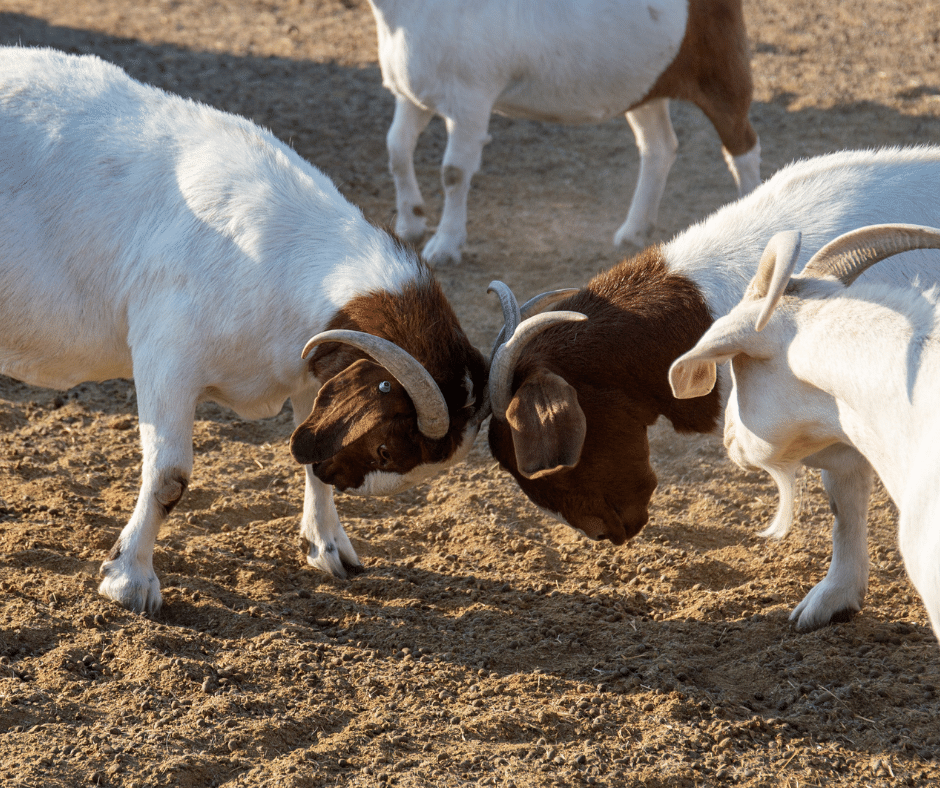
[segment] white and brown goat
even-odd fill
[[[682,433],[720,430],[721,405],[730,388],[725,380],[704,397],[677,400],[670,390],[668,372],[673,361],[692,347],[712,322],[736,306],[756,271],[759,252],[776,232],[798,227],[803,232],[803,253],[808,256],[839,234],[873,223],[894,222],[940,225],[940,147],[837,153],[787,166],[745,198],[723,208],[666,244],[650,248],[595,277],[586,287],[557,306],[586,315],[587,321],[551,326],[529,340],[507,342],[494,358],[490,378],[493,418],[489,430],[490,449],[534,503],[593,538],[606,538],[619,545],[644,526],[656,479],[650,463],[647,428],[663,415]],[[833,560],[827,577],[813,588],[794,613],[800,628],[818,627],[860,609],[867,589],[867,512],[873,473],[866,459],[851,445],[837,443],[803,460],[822,469],[822,480],[834,505]],[[940,282],[940,253],[914,250],[864,273],[863,280],[927,287]],[[527,336],[527,322],[517,332]]]
[[[351,492],[386,494],[407,487],[467,453],[486,412],[486,363],[465,337],[450,306],[426,265],[387,233],[369,224],[323,175],[275,137],[246,120],[135,82],[119,69],[95,57],[75,57],[51,50],[4,48],[0,50],[0,372],[34,385],[67,388],[83,381],[134,377],[144,462],[137,507],[102,567],[101,593],[134,610],[155,610],[161,603],[160,585],[151,562],[159,527],[187,488],[193,468],[192,435],[196,403],[212,399],[248,418],[275,415],[289,397],[297,427],[291,443],[294,457],[307,466],[301,529],[309,564],[343,578],[361,565],[339,521],[330,486]]]
[[[688,100],[700,107],[718,131],[726,162],[742,195],[759,185],[760,147],[748,117],[753,92],[741,0],[552,0],[480,0],[472,3],[443,0],[370,0],[377,26],[379,56],[384,86],[394,94],[396,106],[387,141],[397,198],[396,232],[407,241],[419,241],[427,230],[424,203],[416,178],[413,157],[418,138],[435,114],[443,116],[449,136],[441,168],[445,207],[436,231],[423,248],[423,256],[433,264],[459,260],[466,236],[467,200],[471,179],[479,168],[491,114],[562,123],[600,123],[625,112],[640,153],[639,177],[627,217],[615,235],[614,244],[644,242],[655,225],[659,207],[678,145],[669,114],[669,99]]]
[[[716,383],[716,364],[730,361],[732,386],[725,414],[724,441],[732,460],[745,469],[760,468],[771,474],[781,494],[777,515],[764,535],[783,536],[792,523],[797,471],[803,458],[837,444],[852,445],[870,462],[899,509],[899,547],[913,583],[925,601],[934,632],[940,637],[940,418],[936,398],[940,387],[940,313],[935,294],[877,283],[853,282],[872,265],[910,249],[940,248],[940,230],[906,225],[882,225],[855,230],[829,243],[812,258],[799,276],[792,276],[799,253],[799,232],[780,233],[771,240],[742,302],[711,326],[694,347],[674,362],[670,370],[671,389],[680,399],[706,395]],[[868,574],[867,554],[852,554],[841,565],[851,580]]]

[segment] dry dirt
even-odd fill
[[[394,500],[338,497],[339,513],[368,572],[344,583],[307,569],[296,541],[303,475],[288,454],[289,416],[248,423],[215,406],[200,407],[195,434],[196,466],[192,487],[162,532],[155,559],[166,603],[154,619],[129,613],[96,595],[96,569],[134,506],[139,463],[133,386],[119,381],[53,393],[1,379],[0,404],[0,786],[517,786],[931,786],[940,782],[940,650],[896,549],[896,512],[880,489],[871,513],[872,578],[865,609],[854,620],[805,635],[794,631],[787,614],[826,571],[830,556],[829,516],[817,475],[804,477],[797,526],[780,544],[755,536],[774,511],[775,492],[767,478],[733,469],[715,438],[682,439],[660,424],[651,433],[659,482],[649,526],[628,546],[596,545],[540,515],[494,465],[482,436],[466,464]],[[393,101],[380,85],[371,15],[364,0],[248,1],[3,0],[0,41],[100,54],[144,80],[266,124],[325,172],[374,220],[390,224],[395,200],[383,143]],[[851,147],[939,141],[940,133],[940,10],[935,0],[746,1],[756,85],[752,119],[762,139],[765,178],[791,159]],[[485,284],[499,276],[524,297],[552,287],[578,285],[619,258],[609,241],[625,213],[637,166],[634,144],[623,119],[594,127],[561,127],[496,119],[472,193],[465,262],[438,272],[471,338],[487,350],[500,316]],[[660,236],[665,239],[735,196],[713,130],[695,107],[673,105],[681,150],[664,199]],[[419,144],[418,170],[433,216],[440,208],[438,167],[445,139],[437,120]]]

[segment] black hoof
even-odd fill
[[[352,564],[342,559],[342,565],[350,577],[357,576],[366,572],[365,566]]]

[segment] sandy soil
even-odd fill
[[[732,468],[715,438],[681,439],[661,425],[651,431],[659,481],[648,528],[622,549],[593,544],[539,514],[495,466],[481,438],[466,464],[394,500],[338,497],[339,513],[368,572],[344,583],[308,570],[296,542],[303,482],[287,451],[289,416],[248,423],[213,405],[198,410],[194,484],[162,532],[155,559],[166,603],[155,619],[131,614],[96,595],[96,569],[134,506],[139,466],[134,389],[123,381],[52,393],[1,379],[0,404],[0,784],[7,786],[517,786],[930,786],[940,782],[940,650],[896,550],[896,511],[882,490],[876,493],[871,518],[872,577],[866,608],[855,620],[803,635],[791,628],[787,614],[825,572],[830,556],[829,515],[817,475],[803,477],[798,524],[780,544],[755,536],[772,515],[776,494],[768,479]],[[4,0],[0,14],[0,41],[97,53],[145,81],[256,119],[321,168],[374,220],[391,224],[395,199],[383,143],[393,101],[381,87],[371,14],[364,0],[255,1]],[[936,141],[940,138],[940,10],[935,0],[850,0],[825,5],[805,0],[746,0],[757,92],[751,117],[762,139],[765,177],[792,159],[842,148]],[[497,119],[470,200],[469,240],[462,265],[438,272],[473,342],[487,350],[500,316],[485,284],[498,275],[524,297],[552,287],[578,285],[619,258],[609,241],[623,218],[636,173],[636,151],[624,120],[593,127],[558,127]],[[667,238],[735,196],[714,131],[695,107],[673,106],[681,149],[662,208],[660,238]],[[419,146],[418,169],[432,217],[439,213],[443,124],[434,122]]]

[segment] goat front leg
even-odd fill
[[[825,578],[812,589],[793,611],[790,617],[800,630],[811,630],[833,623],[846,621],[860,611],[867,591],[869,572],[869,559],[867,547],[867,517],[874,476],[871,466],[855,449],[845,445],[836,445],[805,459],[803,463],[822,469],[822,480],[834,515],[832,560]]]
[[[639,175],[626,220],[614,235],[614,244],[618,246],[627,243],[642,247],[655,229],[660,204],[665,191],[668,175],[677,155],[678,143],[670,118],[668,99],[655,99],[627,112],[626,117],[633,131],[640,157]]]
[[[940,526],[940,497],[937,490],[936,469],[940,460],[940,446],[930,445],[912,451],[911,456],[916,459],[911,465],[903,488],[895,493],[895,500],[899,507],[899,546],[905,567],[913,584],[924,601],[935,636],[940,638]],[[925,431],[925,438],[928,444],[932,441],[930,431]]]
[[[396,95],[396,105],[393,120],[387,135],[390,170],[395,183],[397,211],[395,231],[398,236],[409,242],[417,242],[423,238],[426,228],[424,203],[414,170],[414,153],[419,136],[428,124],[434,113],[418,106],[406,97]]]
[[[460,261],[462,247],[466,239],[467,201],[472,176],[478,171],[482,156],[482,148],[489,141],[487,130],[492,103],[478,99],[465,101],[461,106],[464,112],[458,117],[445,117],[448,139],[442,166],[442,181],[444,193],[444,206],[438,228],[423,250],[423,257],[432,265]]]
[[[138,410],[142,451],[141,487],[133,515],[120,534],[100,572],[103,577],[99,587],[101,594],[134,611],[154,613],[162,603],[159,581],[153,569],[153,551],[161,525],[182,497],[189,483],[193,466],[192,439],[196,397],[194,393],[183,394],[185,387],[176,379],[166,375],[160,383],[144,380],[137,381]]]
[[[365,570],[340,522],[333,497],[332,487],[317,478],[309,465],[305,465],[305,483],[304,504],[300,527],[301,546],[305,553],[307,564],[342,579],[360,573]],[[295,429],[310,415],[315,399],[315,392],[306,392],[291,398]]]

